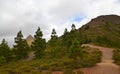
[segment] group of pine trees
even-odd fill
[[[1,44],[0,45],[0,65],[1,65],[12,60],[12,58],[11,54],[12,54],[8,45],[6,41],[4,40],[6,39],[3,39]]]
[[[43,34],[39,26],[37,30],[38,31],[36,31],[34,36],[34,40],[30,48],[28,45],[26,39],[25,40],[22,34],[22,31],[20,31],[18,32],[16,37],[14,38],[15,42],[15,46],[14,44],[12,49],[10,49],[10,48],[5,40],[6,39],[3,39],[1,44],[0,45],[0,58],[1,64],[3,60],[3,64],[5,62],[8,62],[14,59],[14,60],[18,60],[27,58],[28,57],[28,53],[32,50],[33,51],[35,51],[35,58],[39,58],[39,59],[43,57],[45,55],[46,55],[45,49],[49,46],[54,53],[51,53],[51,55],[55,56],[54,54],[57,52],[54,50],[59,48],[55,48],[58,47],[64,47],[59,49],[59,50],[63,49],[63,48],[67,49],[67,54],[68,52],[69,57],[74,58],[78,55],[82,55],[79,52],[83,51],[78,49],[80,48],[79,44],[79,41],[74,37],[74,33],[76,29],[74,24],[72,24],[71,29],[71,30],[69,33],[67,29],[66,28],[62,36],[58,38],[57,34],[55,29],[53,29],[51,34],[51,38],[47,43],[46,41],[43,37]]]
[[[8,62],[12,60],[19,60],[24,59],[28,57],[28,54],[30,50],[30,48],[35,51],[36,58],[41,58],[42,56],[43,54],[44,56],[44,51],[46,46],[46,42],[45,39],[42,38],[43,35],[41,30],[40,29],[39,27],[38,30],[37,30],[35,35],[34,36],[34,42],[32,43],[32,47],[29,47],[27,43],[26,38],[25,40],[22,34],[22,31],[20,31],[18,32],[16,37],[14,38],[15,42],[15,45],[13,45],[13,48],[10,48],[7,43],[8,42],[4,40],[6,39],[3,39],[0,45],[0,65],[2,65],[4,63]]]
[[[84,49],[86,48],[82,48],[81,45],[84,42],[89,42],[85,40],[87,40],[87,37],[82,36],[82,33],[79,37],[79,33],[76,29],[74,24],[72,24],[70,33],[66,28],[65,28],[64,32],[62,36],[58,37],[57,33],[55,29],[53,29],[51,34],[51,38],[47,43],[46,41],[43,37],[43,34],[39,26],[36,32],[35,31],[34,40],[31,45],[31,46],[28,45],[26,39],[25,40],[22,34],[22,31],[19,31],[14,39],[15,41],[15,45],[14,43],[13,48],[10,48],[4,38],[2,42],[0,45],[0,66],[11,61],[16,61],[20,60],[21,62],[24,61],[28,61],[32,60],[31,62],[38,60],[38,59],[43,62],[40,63],[40,68],[43,70],[49,69],[56,70],[61,70],[65,68],[75,69],[78,68],[92,66],[97,63],[100,62],[101,56],[101,52],[100,52],[96,50],[90,53],[85,50]],[[32,59],[29,60],[27,60],[31,57],[30,54],[31,52],[35,54],[33,56],[32,54]],[[37,59],[35,60],[34,61],[33,59]],[[84,37],[83,39],[81,38]]]
[[[31,46],[30,48],[28,45],[26,39],[23,38],[22,31],[19,31],[18,33],[16,38],[15,36],[15,40],[16,46],[15,44],[13,49],[16,60],[24,59],[28,57],[28,52],[29,54],[30,49],[34,51],[35,51],[35,57],[38,58],[42,58],[43,54],[44,56],[44,51],[46,46],[46,42],[45,39],[41,38],[43,37],[42,30],[41,32],[40,28],[39,26],[34,36],[34,41]]]

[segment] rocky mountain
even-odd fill
[[[33,35],[29,35],[26,39],[27,42],[30,47],[31,45],[34,40],[35,39],[31,36]]]

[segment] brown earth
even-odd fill
[[[120,67],[118,65],[114,64],[112,59],[113,51],[115,49],[103,47],[87,44],[83,44],[82,46],[88,46],[92,48],[96,48],[100,50],[101,52],[102,50],[102,61],[100,63],[96,64],[96,66],[88,68],[85,68],[81,69],[84,73],[85,74],[120,74]]]
[[[29,61],[33,60],[35,55],[33,54],[36,52],[32,51],[30,53],[29,51],[28,58],[27,57],[26,61]]]

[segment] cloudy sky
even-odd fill
[[[9,45],[12,45],[14,41],[14,38],[19,30],[22,30],[24,37],[28,36],[29,34],[34,35],[35,31],[36,31],[38,26],[40,27],[43,32],[44,36],[47,40],[50,39],[51,32],[53,28],[55,28],[59,37],[62,33],[63,35],[64,28],[68,28],[69,31],[71,29],[71,25],[73,22],[76,26],[76,28],[78,28],[82,26],[84,24],[90,21],[91,19],[96,17],[100,15],[104,15],[115,14],[120,15],[120,0],[0,0],[0,43],[3,38],[4,38],[7,40]]]

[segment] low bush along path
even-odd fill
[[[81,46],[88,46],[92,48],[96,48],[100,50],[101,52],[102,50],[102,61],[99,63],[98,63],[93,67],[80,69],[85,73],[83,74],[120,74],[120,67],[112,62],[114,62],[114,60],[112,60],[113,50],[115,49],[110,48],[102,47],[89,44],[84,44]]]
[[[89,44],[84,44],[81,46],[88,46],[92,48],[96,48],[100,50],[101,52],[102,50],[102,61],[101,62],[96,64],[94,67],[85,68],[79,69],[85,74],[120,74],[120,67],[112,62],[115,60],[112,60],[113,50],[115,49],[110,48],[102,47]],[[32,60],[34,56],[34,52],[31,52],[29,55],[28,61]],[[56,73],[54,74],[63,74],[58,72]]]

